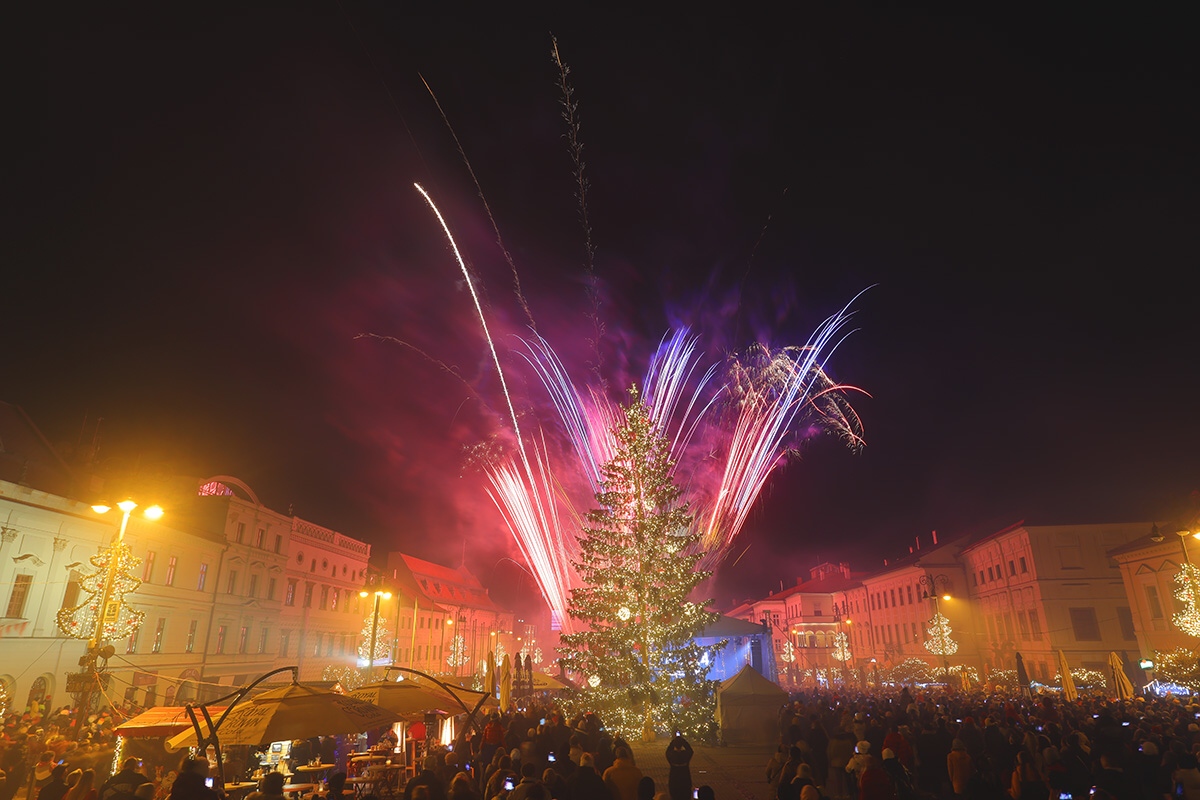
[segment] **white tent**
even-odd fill
[[[717,691],[716,716],[720,739],[727,745],[775,745],[779,739],[779,709],[790,699],[785,691],[746,664],[736,675],[723,682]]]

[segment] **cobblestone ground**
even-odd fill
[[[766,764],[774,751],[773,747],[712,747],[693,744],[694,754],[690,767],[694,786],[708,785],[713,788],[716,800],[767,800]],[[668,738],[652,743],[630,743],[638,767],[655,781],[656,791],[666,791],[669,768],[665,756]]]

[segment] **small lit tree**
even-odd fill
[[[375,645],[373,658],[371,651],[372,630],[374,619],[374,614],[365,617],[363,628],[360,632],[360,642],[358,653],[360,661],[378,663],[388,661],[391,651],[391,641],[386,631],[386,621],[381,615],[378,619],[378,623],[375,627]]]
[[[457,668],[462,666],[468,662],[468,656],[466,652],[466,644],[464,636],[460,634],[455,634],[449,646],[447,656],[447,664],[452,667]]]
[[[847,634],[843,632],[837,632],[833,638],[833,645],[831,653],[834,659],[841,662],[848,662],[852,657]]]
[[[97,643],[128,638],[140,627],[145,618],[145,612],[133,609],[125,601],[125,596],[135,591],[143,582],[133,574],[143,560],[133,555],[130,545],[120,542],[103,548],[89,560],[95,570],[81,578],[79,586],[86,598],[76,606],[60,609],[56,616],[57,627],[66,636],[78,639],[90,639],[99,631]],[[112,571],[111,589],[105,609],[100,608],[105,601],[104,592],[110,571]],[[96,624],[103,614],[103,621],[98,629]]]
[[[948,619],[938,611],[929,622],[926,628],[926,638],[924,645],[931,654],[945,657],[957,653],[958,645],[951,635],[952,631]]]
[[[1194,693],[1200,692],[1200,658],[1193,652],[1185,648],[1178,648],[1169,652],[1156,651],[1154,659],[1155,665],[1155,673],[1160,681],[1184,687]]]

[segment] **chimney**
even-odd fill
[[[937,531],[933,529],[932,534],[932,541],[935,546],[937,545]]]
[[[915,537],[915,542],[916,550],[918,550],[918,552],[920,548],[919,539],[919,535]]]

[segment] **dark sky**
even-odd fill
[[[618,388],[639,374],[668,325],[692,324],[711,362],[754,341],[796,345],[862,289],[853,334],[827,364],[832,374],[871,393],[855,399],[868,444],[858,455],[825,438],[772,478],[736,549],[746,555],[717,575],[720,597],[763,591],[828,558],[871,569],[934,528],[946,534],[1009,524],[1163,519],[1178,514],[1200,482],[1197,238],[1200,218],[1196,73],[1187,18],[1138,8],[1060,16],[887,10],[827,3],[786,4],[786,11],[689,11],[685,16],[633,17],[592,9],[537,18],[416,13],[414,4],[343,2],[303,6],[126,6],[40,20],[23,34],[10,163],[0,399],[22,405],[54,441],[75,445],[101,416],[99,467],[238,475],[268,503],[376,544],[446,561],[466,557],[486,581],[513,581],[508,542],[478,472],[464,467],[464,450],[507,431],[498,387],[462,277],[412,183],[420,180],[441,204],[474,270],[527,420],[550,421],[511,346],[525,324],[510,272],[454,141],[419,76],[433,88],[469,159],[514,260],[537,328],[582,377],[589,356],[584,242],[549,47],[556,34],[578,99],[608,379]],[[400,338],[413,348],[355,337],[365,331]]]

